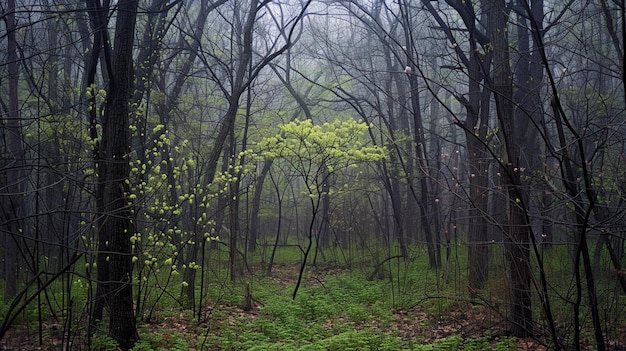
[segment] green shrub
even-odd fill
[[[96,351],[117,351],[117,343],[114,339],[109,336],[104,334],[96,333],[93,337],[91,341],[91,345],[90,349]]]

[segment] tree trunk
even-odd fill
[[[390,166],[387,170],[386,183],[387,190],[390,197],[394,222],[393,228],[398,242],[402,257],[408,257],[407,234],[404,229],[402,205],[402,193],[400,189],[400,171],[402,167],[402,163],[401,156],[396,148],[394,136],[397,130],[396,115],[392,90],[392,78],[387,78],[384,83],[386,98],[386,102],[389,132],[391,139],[387,147],[389,150],[389,162]],[[392,72],[398,68],[390,63],[392,62],[387,49],[385,53],[385,58],[387,62],[387,71]]]
[[[490,111],[489,110],[490,90],[485,88],[481,92],[481,84],[485,78],[481,68],[489,69],[491,61],[490,56],[482,57],[474,51],[476,44],[472,36],[471,45],[471,53],[469,59],[469,101],[464,101],[467,115],[464,125],[464,129],[467,142],[467,149],[469,164],[470,201],[468,231],[468,284],[474,289],[483,289],[489,277],[489,237],[487,221],[488,207],[488,174],[490,158],[486,145]]]
[[[230,279],[234,283],[240,272],[238,262],[238,250],[237,246],[240,233],[239,224],[239,197],[240,179],[234,171],[237,165],[235,132],[233,124],[230,129],[229,152],[228,160],[230,164],[229,171],[231,177],[237,179],[229,183],[229,195],[228,199],[229,217],[229,228],[230,230],[229,247]]]
[[[418,78],[417,72],[408,72],[407,76],[409,84],[409,99],[411,111],[412,132],[408,118],[405,129],[411,137],[411,143],[409,143],[409,154],[413,153],[413,158],[407,164],[407,180],[412,195],[408,200],[408,208],[412,208],[410,213],[415,211],[415,205],[419,206],[419,213],[420,223],[425,236],[428,250],[430,268],[439,268],[441,264],[440,248],[431,227],[430,219],[431,215],[430,195],[431,191],[428,180],[430,179],[428,158],[426,156],[426,141],[424,137],[424,130],[421,109]],[[406,67],[418,67],[420,64],[412,33],[413,26],[408,1],[404,1],[400,6],[401,20],[405,39]],[[415,180],[419,180],[419,199],[416,191]]]
[[[102,20],[104,10],[98,6],[95,0],[85,0],[86,8],[94,34],[93,42],[88,41],[89,32],[86,28],[82,28],[84,38],[82,43],[93,46],[84,48],[91,53],[85,57],[85,73],[83,78],[82,89],[85,93],[94,87],[97,68],[102,49],[108,50],[108,36]],[[101,118],[96,107],[96,94],[92,93],[90,98],[84,102],[84,107],[87,112],[89,125],[90,140],[93,144],[92,153],[94,168],[99,176],[103,175],[101,148],[98,132],[98,124]],[[91,326],[103,319],[104,309],[107,304],[107,284],[97,284],[96,290],[90,317],[90,325],[89,334],[91,334]],[[96,260],[97,268],[97,281],[102,282],[109,281],[108,267],[105,255],[97,255]],[[96,213],[104,214],[103,182],[98,182],[96,189]],[[107,250],[104,240],[98,240],[98,252]],[[98,228],[102,228],[103,216],[98,216],[96,223]],[[92,273],[89,268],[86,274]]]
[[[512,287],[512,302],[510,319],[512,323],[512,333],[518,337],[527,337],[533,334],[532,323],[530,252],[529,250],[530,230],[525,211],[524,196],[521,186],[519,159],[520,153],[519,146],[516,141],[516,130],[514,126],[514,113],[512,79],[509,52],[509,45],[507,33],[508,12],[505,8],[504,0],[484,0],[487,17],[489,35],[493,50],[493,66],[491,87],[495,98],[497,115],[502,131],[505,143],[506,155],[503,172],[509,197],[509,223],[507,227],[507,233],[510,241],[507,252],[510,264],[510,276]]]
[[[282,211],[283,207],[282,198],[279,187],[278,182],[274,178],[270,171],[269,175],[275,190],[278,210],[277,211],[277,216],[276,231],[274,243],[268,264],[267,269],[267,274],[271,276],[275,256],[278,246],[280,238],[282,223]]]
[[[485,80],[484,73],[490,69],[492,53],[488,52],[484,55],[479,53],[478,44],[485,46],[488,40],[475,24],[479,20],[476,16],[473,3],[468,1],[448,2],[457,12],[461,17],[469,33],[469,42],[470,48],[469,57],[463,52],[460,45],[456,45],[456,37],[453,30],[441,17],[429,0],[422,0],[422,4],[431,14],[455,49],[456,53],[468,72],[468,92],[469,100],[461,96],[456,96],[457,100],[466,108],[466,118],[465,122],[457,121],[462,127],[466,135],[469,164],[470,201],[468,231],[468,262],[469,269],[468,284],[474,289],[482,289],[488,278],[489,248],[487,244],[489,236],[486,218],[488,211],[488,174],[490,156],[485,144],[489,118],[489,103],[490,91],[486,88],[481,92],[481,83]]]
[[[271,166],[272,162],[271,160],[266,160],[263,164],[263,166],[260,173],[258,174],[255,182],[254,191],[250,212],[250,229],[248,245],[248,251],[253,253],[256,249],[256,246],[259,235],[260,224],[259,213],[260,209],[261,197],[265,179],[268,173]]]
[[[105,257],[97,263],[108,266],[109,282],[99,280],[99,284],[107,284],[109,308],[109,334],[125,350],[130,349],[138,339],[133,308],[132,283],[132,254],[130,236],[134,234],[133,213],[128,197],[130,191],[128,182],[130,171],[128,156],[130,151],[129,116],[129,103],[133,78],[132,58],[138,0],[122,0],[118,4],[112,67],[107,98],[102,139],[102,167],[99,176],[103,188],[104,212],[102,225],[99,229],[100,248],[107,248],[99,253],[99,257]]]
[[[582,264],[586,284],[595,336],[596,340],[597,350],[602,351],[606,349],[602,329],[602,325],[594,276],[589,253],[588,238],[589,219],[596,202],[595,190],[591,186],[587,166],[582,166],[584,185],[584,192],[579,186],[574,173],[574,164],[568,153],[566,146],[568,142],[565,137],[564,123],[568,123],[568,127],[572,133],[571,125],[566,120],[558,98],[554,97],[552,103],[557,129],[558,137],[562,152],[562,164],[565,176],[563,180],[565,187],[570,195],[573,203],[577,227],[579,231],[578,243],[576,248],[574,265],[577,291],[577,295],[574,304],[574,318],[575,332],[574,341],[579,345],[581,328],[579,314],[582,301],[582,290],[583,278],[580,273],[580,268]],[[581,159],[586,160],[582,140],[579,135],[575,134],[576,147],[580,154]],[[588,206],[584,200],[583,193],[587,196]]]
[[[0,168],[6,169],[5,173],[0,175],[4,178],[0,187],[6,193],[1,198],[0,215],[6,231],[2,236],[3,240],[2,245],[4,256],[4,296],[6,301],[10,301],[17,293],[18,268],[18,252],[17,235],[20,227],[19,223],[22,205],[21,194],[24,189],[24,172],[23,168],[25,153],[23,142],[23,136],[19,110],[18,89],[19,72],[18,67],[18,57],[16,37],[15,0],[8,0],[6,11],[7,38],[8,96],[9,101],[6,121],[1,121],[5,125],[2,155],[7,164]]]

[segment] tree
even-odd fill
[[[411,116],[409,125],[412,121],[412,132],[410,132],[412,144],[412,155],[407,167],[407,176],[409,188],[413,199],[408,204],[417,204],[419,208],[420,224],[424,232],[428,249],[429,262],[430,268],[441,268],[441,256],[438,238],[433,237],[437,234],[432,231],[429,219],[432,213],[431,209],[432,205],[431,194],[432,190],[429,183],[430,169],[424,130],[424,125],[420,100],[418,76],[408,71],[410,109],[407,109]],[[413,35],[413,15],[408,1],[399,2],[400,21],[404,34],[404,45],[406,57],[406,67],[417,67],[421,64]],[[420,196],[418,197],[414,178],[418,178]],[[417,212],[410,205],[410,212]]]
[[[20,117],[18,94],[19,70],[18,52],[16,35],[15,0],[9,0],[7,4],[5,22],[7,33],[7,39],[8,89],[8,104],[2,100],[2,123],[5,129],[2,135],[2,146],[1,153],[3,160],[1,167],[2,171],[0,175],[3,192],[2,196],[3,200],[0,209],[3,243],[3,252],[5,300],[9,300],[16,296],[18,287],[18,241],[23,233],[20,223],[23,212],[23,202],[20,195],[25,192],[24,173],[24,168],[25,149],[23,143],[22,123]]]
[[[581,311],[584,279],[597,350],[605,350],[606,346],[600,312],[596,282],[590,257],[589,238],[590,217],[597,209],[598,195],[596,191],[590,166],[593,162],[594,156],[587,153],[589,148],[585,143],[586,126],[580,129],[576,128],[575,122],[567,114],[560,97],[554,72],[549,68],[545,71],[548,79],[549,90],[552,94],[551,107],[554,115],[559,146],[559,160],[561,168],[563,186],[573,204],[573,210],[576,224],[575,229],[576,237],[574,259],[574,269],[576,297],[573,303],[574,335],[577,350],[580,349],[581,332],[580,309]],[[524,11],[529,17],[534,34],[533,39],[538,48],[542,63],[549,67],[548,60],[544,44],[544,38],[539,29],[541,25],[532,15],[532,8],[525,4]],[[620,268],[619,262],[614,254],[608,239],[606,243],[613,264]],[[574,141],[571,148],[565,133],[571,134]],[[620,279],[622,290],[625,283]],[[581,265],[583,270],[581,275]]]
[[[216,300],[216,285],[235,294],[260,279],[246,275],[264,265],[268,275],[290,249],[300,250],[299,281],[292,297],[301,298],[309,267],[371,270],[368,276],[392,291],[390,303],[401,311],[416,301],[428,301],[438,292],[462,304],[480,301],[497,312],[517,336],[533,336],[554,349],[610,348],[622,333],[623,310],[615,307],[626,292],[624,268],[626,156],[624,53],[626,9],[621,1],[465,0],[332,1],[309,5],[310,1],[126,1],[8,0],[2,3],[0,46],[0,212],[2,293],[0,335],[2,346],[11,339],[13,321],[36,321],[18,333],[34,330],[43,349],[51,338],[66,349],[100,341],[104,329],[126,350],[137,337],[134,322],[156,323],[172,305],[192,311],[199,322],[222,315],[209,311],[228,305]],[[416,286],[413,271],[420,269],[428,284]],[[63,326],[62,332],[43,333],[49,322]],[[251,290],[245,291],[246,308],[254,308]],[[445,256],[440,257],[439,236],[446,238]],[[371,148],[377,159],[352,151]],[[445,271],[432,270],[445,258]]]
[[[325,59],[333,63],[327,69],[337,77],[332,90],[335,95],[365,120],[376,124],[381,123],[378,127],[385,130],[384,137],[379,138],[370,133],[373,141],[386,145],[389,150],[389,158],[381,163],[381,180],[389,198],[389,204],[393,220],[389,225],[397,241],[402,257],[409,258],[409,243],[418,240],[422,231],[428,244],[429,263],[437,268],[437,249],[430,228],[427,199],[429,195],[427,183],[428,167],[424,152],[426,143],[423,137],[419,91],[417,74],[407,74],[406,67],[418,70],[419,66],[414,49],[412,31],[414,25],[412,12],[407,4],[402,3],[395,7],[387,6],[382,2],[367,4],[357,1],[341,2],[339,7],[363,25],[349,29],[355,31],[351,37],[346,37],[325,49]],[[317,35],[320,42],[329,42],[329,33],[323,32]],[[343,86],[344,81],[353,81],[359,83],[349,88]],[[353,41],[361,41],[366,44],[353,48]],[[420,186],[416,186],[417,178]]]
[[[140,145],[145,145],[148,134],[154,136],[148,140],[161,151],[159,157],[140,156],[141,164],[148,166],[163,163],[169,190],[165,203],[182,207],[189,216],[171,213],[168,231],[173,229],[170,242],[174,251],[181,253],[184,249],[185,255],[176,255],[174,262],[185,267],[183,272],[185,284],[181,291],[188,304],[195,310],[196,296],[195,297],[198,247],[195,243],[203,243],[206,223],[202,220],[201,207],[206,205],[206,201],[195,201],[196,205],[192,205],[193,200],[180,202],[179,198],[188,199],[197,196],[200,172],[192,173],[199,167],[189,167],[185,162],[195,165],[194,157],[176,152],[177,146],[189,140],[184,138],[178,139],[179,130],[184,130],[189,125],[198,124],[196,111],[183,103],[186,88],[190,85],[190,72],[197,63],[204,32],[210,13],[224,4],[224,0],[212,3],[206,2],[185,6],[187,13],[168,19],[166,9],[173,5],[165,1],[155,2],[155,8],[166,7],[159,12],[150,13],[146,27],[143,49],[139,55],[142,69],[146,74],[139,75],[153,77],[147,81],[137,81],[134,101],[138,106],[142,102],[138,92],[148,90],[148,94],[145,109],[149,109],[150,95],[153,89],[161,99],[155,99],[154,108],[158,118],[158,126],[163,126],[150,132],[148,115],[137,116],[137,127],[136,138]],[[170,54],[165,50],[167,29],[175,20],[181,21],[180,26],[189,25],[189,29],[184,30],[185,35],[180,35],[175,46],[183,49],[175,50]],[[191,118],[187,120],[176,117],[187,113]],[[197,10],[195,21],[186,21]],[[164,60],[160,66],[155,65],[160,60]],[[152,149],[147,146],[143,146],[139,149]],[[182,158],[186,161],[177,164]],[[174,84],[167,84],[172,79]]]
[[[454,93],[455,98],[465,108],[465,119],[455,119],[455,124],[463,129],[466,141],[469,177],[468,199],[469,203],[468,216],[468,279],[471,289],[482,289],[488,280],[489,274],[489,242],[488,217],[489,169],[491,162],[491,156],[487,147],[490,124],[490,98],[491,92],[485,81],[487,72],[491,69],[492,52],[487,49],[481,52],[480,48],[488,48],[487,36],[477,24],[480,20],[477,16],[473,1],[451,1],[447,2],[460,16],[460,21],[465,27],[465,31],[458,29],[452,24],[446,23],[439,13],[429,1],[421,0],[453,48],[458,59],[443,67],[448,70],[467,70],[465,76],[467,89],[465,93]],[[461,36],[466,30],[467,36]],[[461,40],[468,41],[465,45]]]
[[[261,160],[281,158],[302,178],[305,187],[304,191],[309,200],[311,217],[306,235],[307,243],[302,250],[303,256],[297,281],[292,297],[296,298],[310,253],[314,243],[319,244],[318,234],[324,226],[323,222],[318,221],[319,210],[324,197],[329,195],[330,189],[329,183],[333,174],[343,168],[353,166],[362,162],[378,162],[384,157],[384,150],[376,146],[367,146],[362,139],[363,133],[370,127],[362,122],[336,120],[335,122],[315,126],[310,119],[302,121],[297,120],[280,126],[280,135],[265,138],[256,145],[255,149]]]
[[[103,291],[109,310],[109,335],[116,340],[122,349],[130,349],[138,339],[133,306],[132,284],[133,276],[132,252],[130,238],[135,232],[134,226],[132,204],[129,198],[130,190],[128,179],[130,174],[129,156],[130,152],[130,116],[129,101],[132,94],[131,88],[134,78],[132,61],[136,20],[138,4],[138,0],[125,0],[118,2],[112,62],[104,62],[113,68],[109,71],[109,88],[107,96],[102,135],[101,153],[98,158],[99,181],[103,203],[102,224],[98,231],[99,249],[98,270],[99,286]]]
[[[510,242],[507,249],[509,257],[512,290],[511,313],[512,331],[515,336],[524,337],[532,335],[533,331],[531,288],[530,250],[530,230],[526,215],[524,202],[527,197],[523,192],[521,184],[520,147],[516,139],[517,133],[514,122],[513,89],[512,73],[510,65],[508,30],[508,14],[505,8],[504,0],[483,0],[487,13],[487,25],[490,42],[493,52],[493,68],[490,86],[493,92],[496,105],[496,112],[504,139],[505,147],[504,161],[502,167],[509,198],[509,223],[505,226],[507,235]]]

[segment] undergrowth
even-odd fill
[[[437,272],[428,269],[426,256],[417,251],[413,260],[391,260],[379,270],[378,275],[372,275],[376,262],[365,262],[357,267],[337,264],[310,266],[306,268],[303,283],[296,298],[292,297],[299,266],[291,261],[296,259],[295,249],[280,251],[272,275],[268,276],[262,268],[240,274],[236,282],[230,282],[226,269],[219,269],[225,261],[215,260],[208,265],[201,315],[196,315],[179,302],[180,284],[176,281],[166,288],[168,293],[147,295],[149,305],[159,306],[148,314],[150,318],[139,322],[139,339],[132,351],[163,350],[433,350],[515,350],[515,339],[464,333],[462,328],[450,328],[442,334],[423,336],[428,332],[441,326],[440,322],[449,318],[451,312],[473,308],[458,292],[457,288],[443,281]],[[115,342],[107,336],[96,333],[91,340],[90,350],[116,350]],[[247,291],[251,293],[252,310],[245,310],[245,305]],[[263,262],[251,260],[250,267],[263,267]],[[151,299],[159,296],[158,305]],[[6,309],[6,305],[0,304],[0,309]],[[153,287],[157,293],[160,287]],[[77,284],[75,290],[81,290]]]
[[[496,350],[515,350],[515,339],[506,338],[496,341],[485,338],[472,339],[454,336],[430,342],[416,338],[403,338],[394,327],[394,310],[389,283],[384,280],[369,281],[364,274],[347,271],[315,279],[309,279],[307,285],[301,289],[295,300],[290,297],[294,285],[284,285],[279,281],[257,279],[254,285],[254,296],[257,303],[253,311],[244,311],[230,301],[219,310],[214,310],[209,321],[197,343],[197,350],[403,350],[481,350],[487,347]]]

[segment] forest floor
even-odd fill
[[[412,307],[391,309],[386,305],[379,306],[374,293],[368,297],[366,290],[376,291],[376,282],[366,285],[352,285],[349,271],[335,269],[309,273],[298,298],[304,301],[291,309],[291,298],[299,267],[295,265],[276,265],[271,276],[263,279],[273,282],[273,291],[251,293],[252,306],[245,307],[245,295],[236,293],[233,299],[225,299],[205,307],[206,318],[200,322],[187,311],[173,309],[162,313],[151,323],[140,323],[141,340],[133,350],[244,350],[248,349],[269,350],[401,350],[514,350],[545,351],[549,349],[539,341],[531,338],[519,339],[507,336],[506,321],[487,304],[447,303],[443,312],[435,313],[423,299]],[[62,326],[57,322],[44,322],[43,344],[39,344],[39,333],[32,323],[18,322],[0,342],[0,350],[65,350],[61,337]],[[116,350],[115,345],[101,338],[89,347],[77,337],[70,349]],[[338,305],[333,303],[343,298],[351,301]],[[362,307],[357,306],[364,299],[371,299]],[[611,349],[622,350],[616,341]],[[352,295],[366,294],[352,301]],[[350,292],[355,288],[362,290],[357,293]],[[324,296],[324,291],[333,296]]]
[[[444,316],[435,316],[431,312],[416,306],[407,310],[394,310],[392,314],[393,322],[384,327],[380,320],[371,320],[355,326],[356,329],[363,328],[371,328],[382,333],[389,332],[397,333],[404,340],[418,339],[420,344],[427,345],[437,341],[456,336],[466,339],[485,339],[490,346],[497,345],[501,339],[507,338],[506,323],[502,316],[498,316],[491,308],[483,305],[477,305],[470,308],[459,304],[456,309],[449,310]],[[235,327],[238,320],[253,320],[258,319],[264,308],[262,303],[255,301],[253,308],[248,311],[244,310],[241,305],[231,305],[209,306],[227,312],[228,317],[221,322]],[[274,267],[272,276],[268,278],[280,283],[285,289],[294,285],[298,272],[299,266],[279,266]],[[178,330],[182,332],[196,330],[189,326],[193,323],[187,319],[183,313],[179,319],[172,319],[167,322],[151,325],[152,332],[157,333],[167,330]],[[516,339],[516,350],[529,351],[546,351],[550,349],[534,338]],[[341,270],[333,270],[322,275],[310,275],[306,282],[307,286],[324,285],[325,276],[349,273]],[[329,330],[333,329],[335,324],[345,323],[344,319],[340,318],[336,320],[330,319],[322,323],[323,328]],[[222,350],[220,346],[213,346],[207,350]],[[215,328],[205,324],[200,325],[208,330]],[[481,349],[467,348],[475,351]],[[438,350],[435,346],[431,350]]]
[[[417,305],[407,309],[396,309],[392,310],[393,322],[384,328],[380,320],[372,320],[371,325],[377,330],[387,332],[395,332],[404,340],[419,339],[421,344],[430,344],[436,341],[455,336],[474,339],[485,338],[497,344],[501,337],[507,335],[506,322],[504,318],[496,313],[489,307],[482,305],[476,305],[469,308],[465,305],[455,304],[453,308],[448,307],[446,315],[434,316],[432,312]],[[293,278],[297,276],[298,265],[292,265],[286,266],[282,265],[274,268],[272,278],[286,288],[294,284]],[[516,339],[517,350],[536,351],[545,351],[549,349],[533,338]],[[329,270],[320,275],[313,275],[308,278],[308,285],[324,285],[324,276],[348,274],[350,272],[340,269]],[[328,321],[329,326],[334,321]],[[250,317],[254,317],[254,311]]]
[[[464,310],[453,311],[445,317],[433,322],[429,313],[415,309],[408,311],[394,311],[393,316],[394,322],[384,329],[380,328],[380,321],[372,320],[370,326],[382,332],[396,332],[404,340],[419,339],[421,345],[428,345],[437,341],[456,336],[460,336],[465,339],[485,339],[490,346],[496,345],[507,333],[502,323],[494,324],[492,312],[480,307],[468,312]],[[197,329],[192,325],[193,323],[182,313],[179,319],[174,319],[151,325],[149,329],[154,333],[161,333],[165,330],[178,331],[184,334],[194,334]],[[220,306],[221,309],[228,311],[228,318],[225,322],[233,326],[237,324],[236,320],[241,319],[253,320],[258,317],[262,306],[258,306],[251,311],[245,311],[239,306]],[[532,338],[516,339],[516,350],[525,351],[546,351],[550,349]],[[325,323],[324,328],[332,330],[333,319]],[[222,350],[221,346],[215,345],[205,350]],[[202,324],[205,328],[210,329],[206,324]],[[195,335],[187,335],[191,338],[195,338]],[[477,351],[482,349],[468,348]],[[438,350],[434,345],[432,350]],[[592,350],[592,347],[582,349]]]

